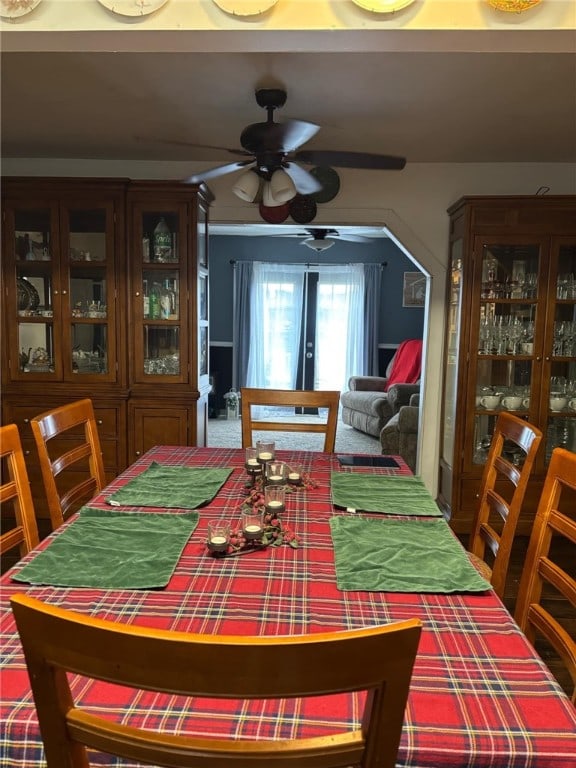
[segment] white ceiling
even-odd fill
[[[190,147],[186,142],[238,149],[240,132],[249,123],[265,120],[265,112],[255,104],[254,88],[280,85],[288,90],[288,101],[275,119],[296,118],[320,124],[321,130],[306,145],[306,149],[334,149],[404,155],[409,162],[576,162],[576,56],[572,53],[412,53],[408,52],[334,53],[213,53],[5,52],[2,56],[2,157],[96,158],[181,161],[183,179],[202,162],[208,167],[238,159],[222,151]]]

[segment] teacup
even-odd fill
[[[569,400],[568,405],[570,409],[576,411],[576,398],[572,398],[574,399]]]
[[[558,395],[554,395],[549,398],[550,409],[553,411],[559,411],[563,410],[566,406],[568,402],[568,398],[564,396]]]
[[[508,410],[514,411],[520,409],[523,403],[523,399],[521,396],[513,395],[508,395],[503,398],[501,402],[502,406]]]
[[[525,397],[522,402],[522,404],[523,408],[528,409],[530,406],[530,397]]]
[[[489,410],[493,410],[497,408],[500,403],[501,399],[501,395],[486,395],[481,398],[480,402],[483,407]]]

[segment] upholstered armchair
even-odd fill
[[[349,391],[341,394],[342,416],[343,422],[363,432],[379,437],[382,429],[403,405],[408,405],[411,396],[420,392],[421,354],[422,342],[418,340],[408,340],[401,344],[388,366],[385,377],[373,376],[352,376],[349,380]]]
[[[400,407],[398,411],[383,428],[380,433],[380,440],[383,454],[401,456],[414,473],[416,469],[416,465],[418,442],[419,416],[419,405],[420,397],[417,393],[411,396],[409,404]]]

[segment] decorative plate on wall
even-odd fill
[[[169,0],[98,0],[105,8],[120,15],[134,17],[147,15],[157,10],[167,3]]]
[[[261,14],[271,9],[277,2],[277,0],[212,0],[219,8],[227,13],[238,16],[252,16]]]
[[[509,12],[514,12],[519,13],[528,10],[541,2],[541,0],[488,0],[489,5],[498,10]]]
[[[28,14],[38,6],[41,0],[1,0],[0,5],[0,16],[4,18],[16,18]]]
[[[415,0],[352,0],[356,5],[366,10],[376,13],[392,13],[403,9],[413,3]]]

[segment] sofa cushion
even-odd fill
[[[348,408],[373,416],[382,417],[391,415],[390,408],[386,394],[372,391],[351,391],[342,393],[341,398],[343,404]]]

